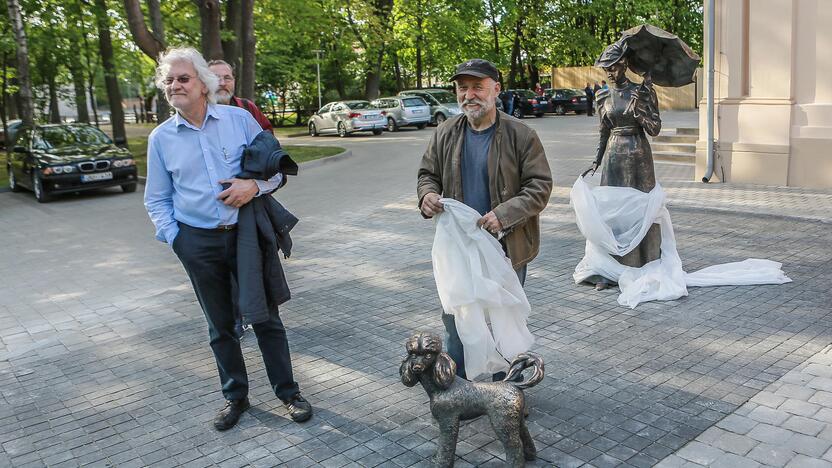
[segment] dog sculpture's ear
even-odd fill
[[[410,365],[410,354],[402,362],[399,371],[402,383],[407,387],[411,387],[415,385],[418,381],[418,377],[412,372]]]
[[[456,365],[452,358],[446,353],[442,352],[437,357],[433,367],[434,376],[434,380],[439,387],[443,389],[449,388],[453,382],[456,374]]]

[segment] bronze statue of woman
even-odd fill
[[[594,65],[604,69],[610,83],[610,87],[600,89],[596,94],[596,104],[600,122],[600,139],[595,160],[587,172],[602,169],[601,185],[635,188],[643,192],[650,192],[656,183],[651,147],[646,135],[656,136],[661,128],[657,97],[649,75],[645,74],[643,84],[635,84],[626,77],[628,44],[619,41],[607,47]],[[660,257],[661,234],[659,224],[653,224],[639,246],[623,256],[614,257],[621,264],[638,268]],[[595,275],[586,280],[594,284],[597,291],[615,284],[614,280]]]

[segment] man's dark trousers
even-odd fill
[[[195,228],[179,222],[180,230],[172,246],[188,274],[209,326],[210,344],[217,364],[224,397],[228,400],[242,399],[248,395],[248,381],[242,350],[234,329],[235,320],[233,310],[232,285],[236,280],[236,230],[223,231]],[[253,324],[253,330],[257,338],[269,380],[276,396],[285,402],[299,391],[298,384],[294,382],[289,347],[285,329],[278,315],[274,313],[267,322]]]

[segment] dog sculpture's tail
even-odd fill
[[[544,362],[541,356],[528,352],[517,355],[513,360],[510,365],[509,371],[503,381],[507,381],[516,387],[522,389],[531,388],[543,380],[544,376]],[[526,368],[533,368],[533,372],[530,378],[522,382],[515,382],[514,380],[519,377]]]

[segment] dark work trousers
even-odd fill
[[[467,378],[465,373],[463,345],[457,331],[453,314],[447,314],[443,313],[442,318],[445,329],[445,350],[455,362],[457,366],[457,375],[463,378]],[[527,271],[527,265],[515,270],[521,285],[524,285]],[[505,372],[499,372],[492,375],[492,380],[497,381],[502,380],[505,376]]]
[[[210,343],[217,365],[224,397],[228,400],[242,399],[248,395],[249,385],[241,346],[234,329],[235,320],[231,286],[236,283],[236,230],[223,231],[195,228],[179,222],[180,231],[173,243],[173,249],[179,258],[189,277],[208,324]],[[268,378],[276,396],[285,402],[299,391],[298,384],[294,381],[289,347],[285,329],[277,313],[273,313],[267,322],[252,325],[264,362]]]

